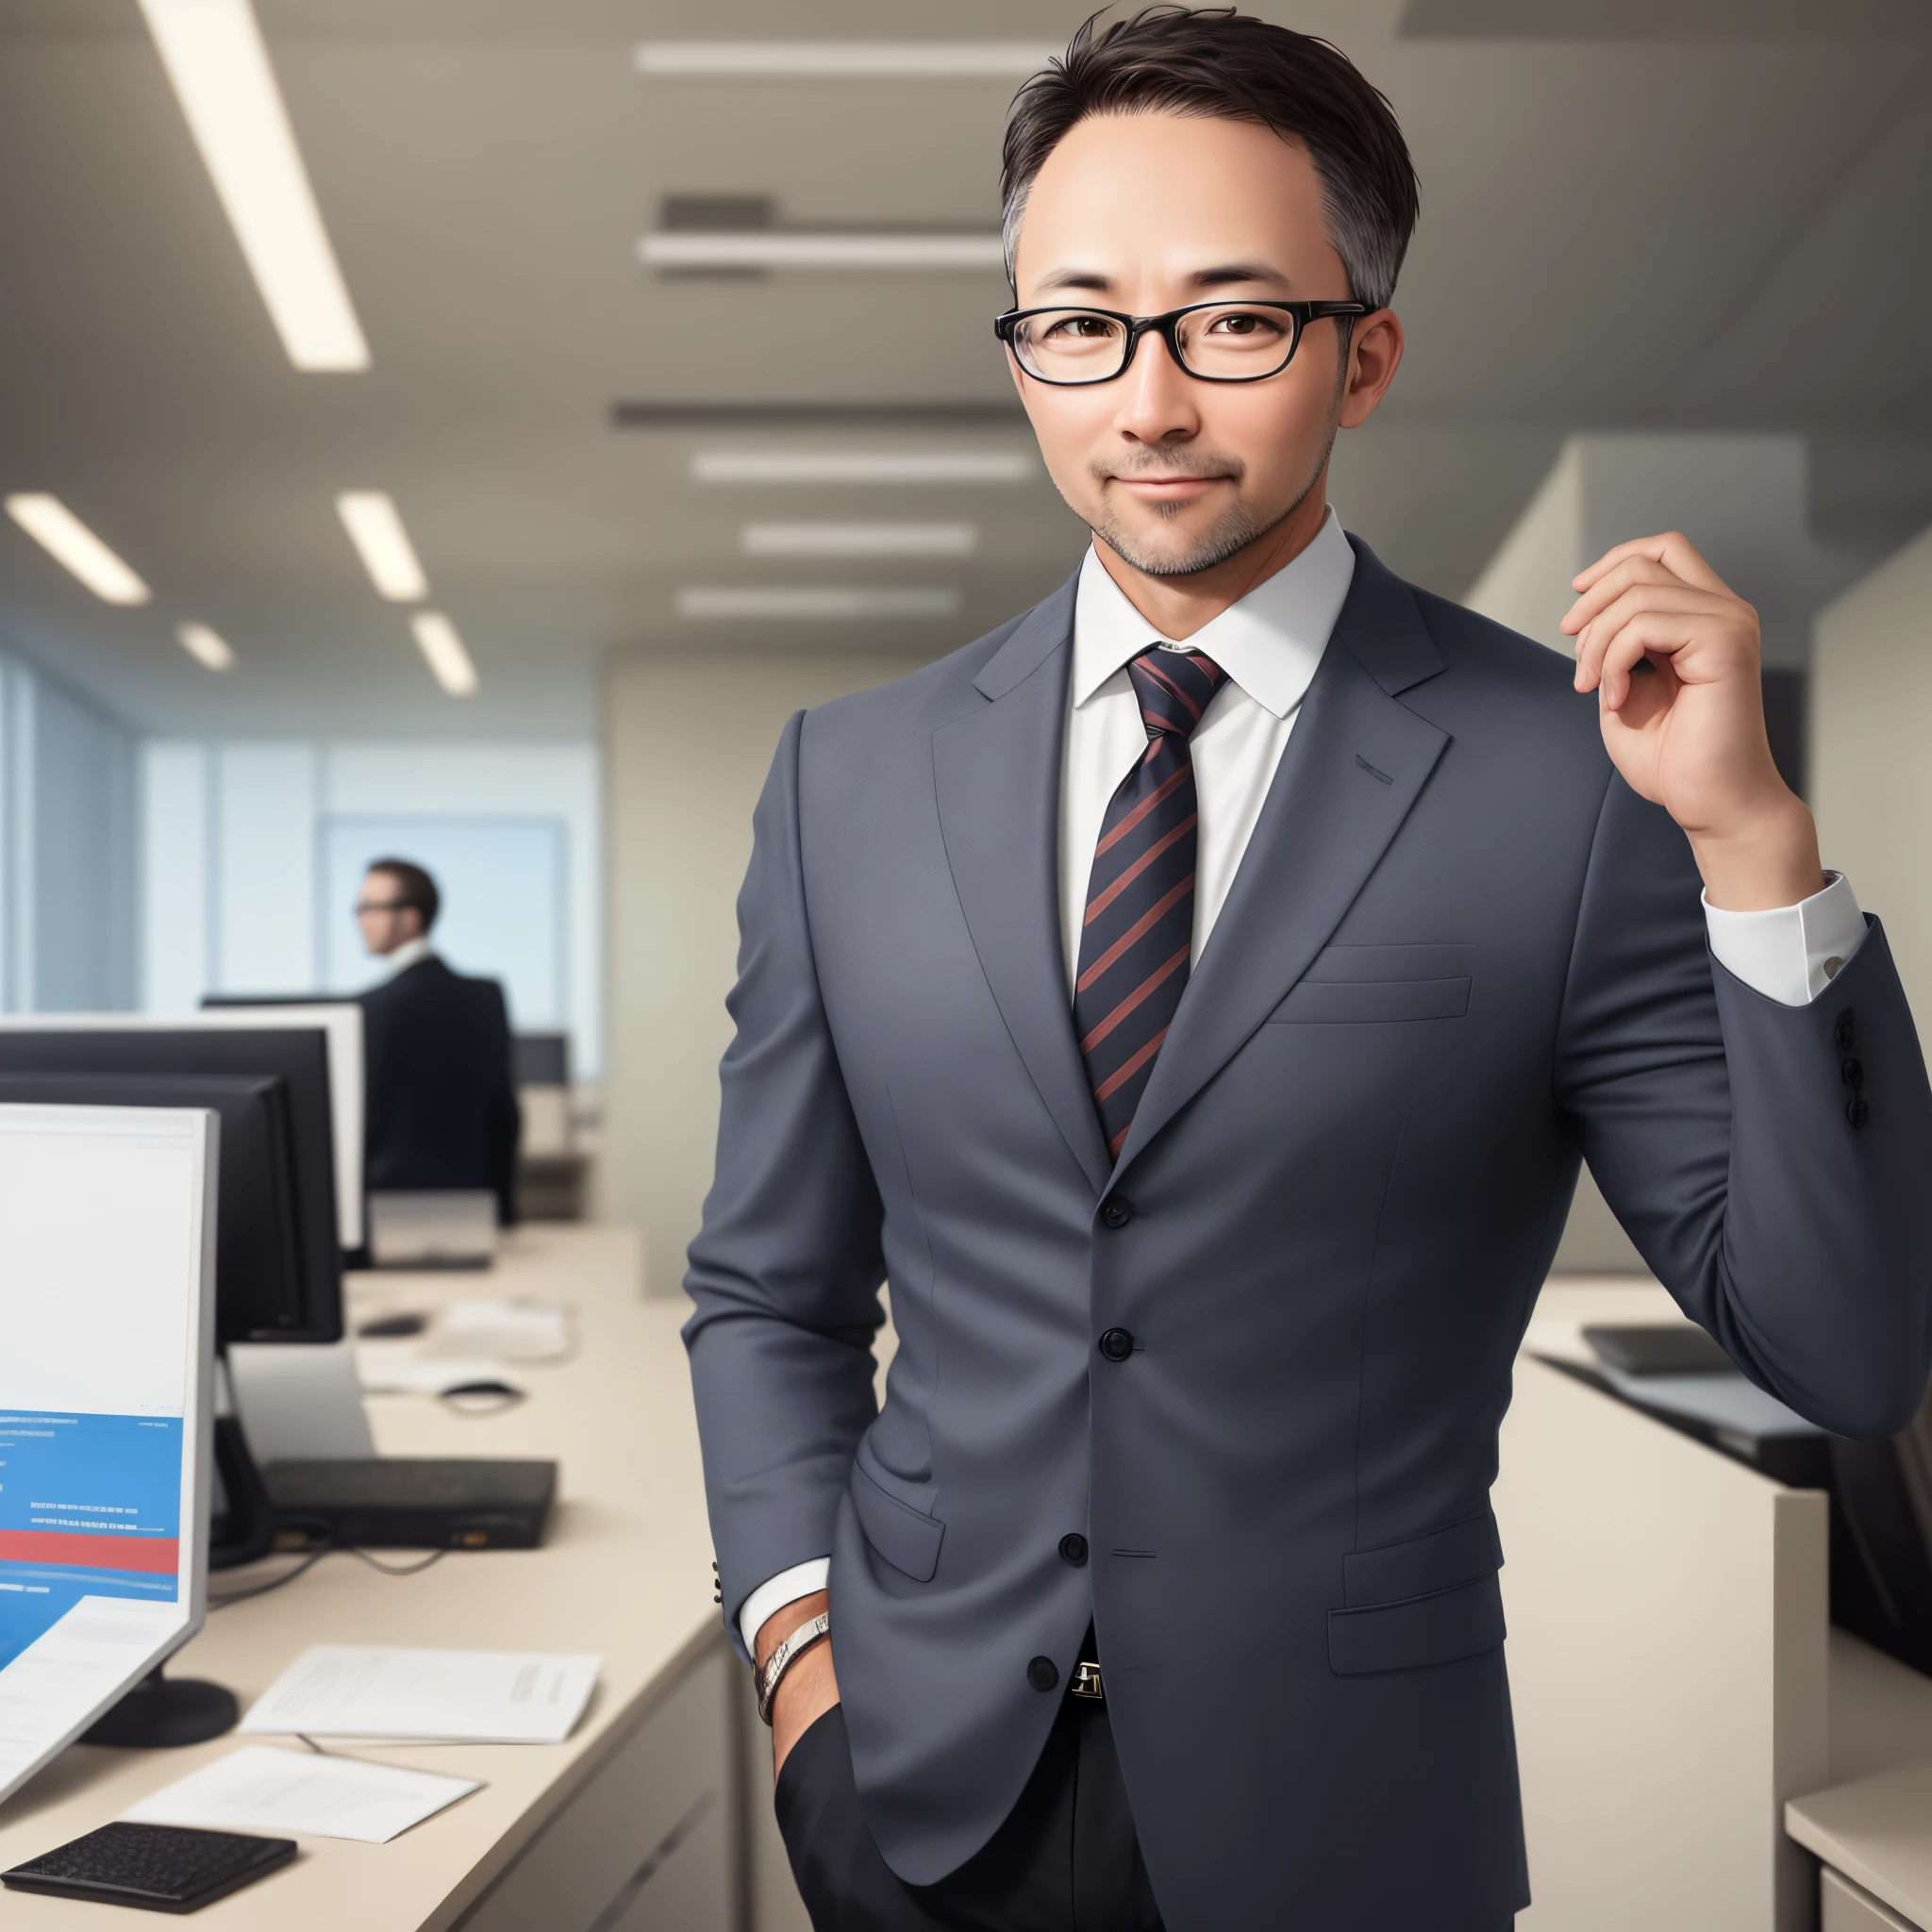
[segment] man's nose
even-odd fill
[[[1127,370],[1118,379],[1121,394],[1114,425],[1119,432],[1143,442],[1157,443],[1197,435],[1200,426],[1195,383],[1176,363],[1158,329],[1143,333]]]

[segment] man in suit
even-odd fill
[[[385,858],[369,867],[355,910],[367,950],[390,962],[391,975],[364,994],[366,1077],[366,1185],[370,1191],[488,1190],[495,1193],[499,1225],[514,1224],[519,1112],[510,1075],[510,1037],[504,992],[497,981],[457,974],[434,953],[428,937],[440,910],[440,894],[431,874],[409,860]]]
[[[1003,181],[1017,301],[998,329],[1052,477],[1096,540],[1072,580],[1036,608],[924,672],[792,719],[757,812],[714,1185],[691,1255],[690,1342],[725,1617],[772,1696],[780,1826],[817,1926],[1500,1932],[1528,1901],[1490,1491],[1514,1357],[1585,1158],[1648,1263],[1751,1379],[1833,1431],[1872,1437],[1905,1425],[1932,1370],[1932,1093],[1882,931],[1821,865],[1811,817],[1777,776],[1764,734],[1757,616],[1677,534],[1623,543],[1576,579],[1576,664],[1399,580],[1336,522],[1324,491],[1332,438],[1367,421],[1398,370],[1404,335],[1389,305],[1418,201],[1390,108],[1332,47],[1247,17],[1163,7],[1080,35],[1015,101]],[[875,1413],[870,1348],[889,1276],[899,1349]],[[1497,317],[1493,353],[1534,318]]]

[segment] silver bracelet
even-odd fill
[[[822,1611],[785,1638],[768,1657],[758,1678],[758,1708],[760,1719],[769,1726],[772,1723],[772,1706],[781,1680],[793,1661],[829,1633],[829,1612]]]

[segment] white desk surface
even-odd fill
[[[309,1926],[373,1932],[449,1925],[584,1781],[636,1718],[720,1635],[689,1377],[678,1335],[683,1301],[643,1301],[636,1236],[623,1229],[544,1226],[515,1232],[491,1273],[359,1275],[349,1282],[353,1308],[431,1308],[460,1297],[541,1297],[574,1308],[579,1347],[567,1362],[515,1366],[531,1396],[504,1413],[466,1417],[425,1396],[369,1397],[377,1447],[385,1454],[552,1457],[560,1462],[559,1498],[543,1549],[451,1554],[416,1577],[384,1576],[349,1555],[330,1555],[286,1589],[210,1613],[206,1630],[170,1663],[170,1672],[216,1679],[248,1705],[306,1644],[325,1641],[601,1653],[601,1683],[575,1735],[560,1746],[356,1746],[361,1757],[487,1780],[487,1788],[385,1846],[305,1838],[295,1864],[197,1914],[197,1924],[303,1932]],[[113,1819],[141,1797],[242,1742],[233,1733],[205,1745],[166,1753],[72,1747],[0,1809],[0,1869],[21,1862]],[[0,1898],[6,1927],[129,1932],[125,1909],[7,1891]],[[215,1578],[218,1594],[278,1574],[287,1557]]]

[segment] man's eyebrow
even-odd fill
[[[1261,261],[1235,261],[1212,265],[1194,272],[1186,278],[1194,287],[1204,289],[1253,283],[1264,283],[1291,287],[1291,278],[1276,266]]]
[[[1256,260],[1217,263],[1196,270],[1184,278],[1188,285],[1199,291],[1256,284],[1292,287],[1292,278],[1269,262]],[[1034,285],[1041,292],[1075,290],[1102,293],[1109,292],[1116,287],[1111,277],[1100,271],[1069,266],[1046,272]]]
[[[1097,271],[1068,267],[1051,271],[1041,277],[1036,285],[1041,290],[1063,290],[1074,289],[1104,292],[1110,291],[1113,286],[1111,278]]]

